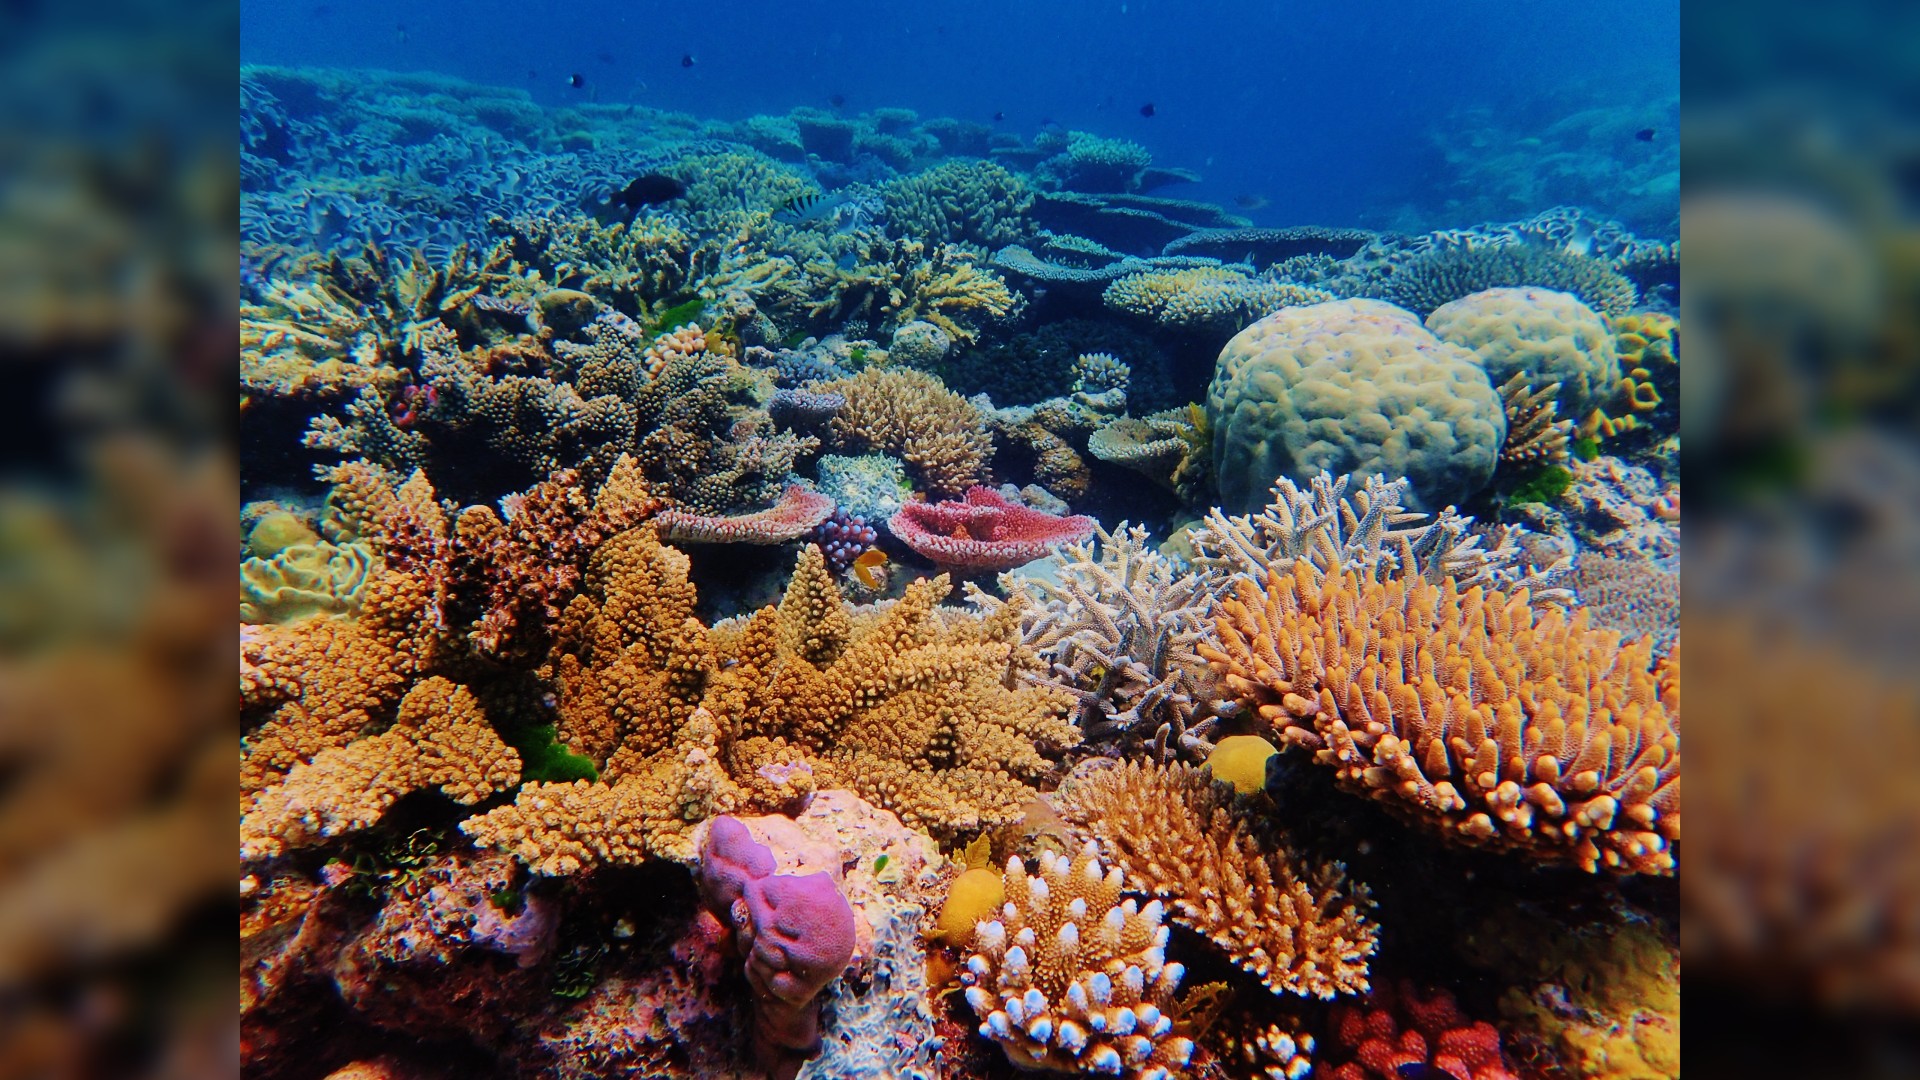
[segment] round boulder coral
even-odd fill
[[[903,324],[893,332],[888,355],[895,362],[908,367],[925,369],[945,360],[953,344],[953,338],[939,327],[929,322],[915,320]]]
[[[1489,288],[1440,306],[1428,316],[1424,325],[1442,340],[1470,349],[1487,371],[1490,383],[1500,386],[1516,374],[1525,374],[1528,385],[1538,390],[1557,382],[1561,416],[1582,417],[1612,396],[1617,380],[1614,340],[1606,320],[1570,293],[1535,287]]]
[[[1410,312],[1376,300],[1346,300],[1280,310],[1243,329],[1220,352],[1207,403],[1222,505],[1234,513],[1250,513],[1265,504],[1271,484],[1282,475],[1302,481],[1322,469],[1360,479],[1375,473],[1411,480],[1410,509],[1430,509],[1457,502],[1481,488],[1492,474],[1506,432],[1500,398],[1471,351],[1435,338]]]

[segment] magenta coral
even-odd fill
[[[1517,1080],[1502,1051],[1500,1034],[1485,1021],[1470,1021],[1449,991],[1440,988],[1422,995],[1404,978],[1396,984],[1381,984],[1362,1002],[1335,1006],[1330,1017],[1334,1036],[1331,1059],[1350,1058],[1327,1073],[1332,1080],[1395,1080],[1405,1076],[1438,1074],[1458,1080]],[[1430,1067],[1422,1074],[1417,1066]]]
[[[734,931],[737,950],[745,956],[745,973],[756,1003],[752,1044],[757,1059],[775,1080],[790,1080],[804,1060],[819,1049],[818,995],[851,961],[857,941],[854,911],[828,872],[803,875],[777,874],[774,852],[754,839],[747,826],[732,816],[714,818],[701,851],[699,885],[706,909]]]
[[[732,516],[701,515],[681,508],[658,514],[657,521],[663,540],[704,543],[744,543],[766,545],[784,543],[804,536],[826,521],[835,511],[837,503],[829,496],[794,485],[786,488],[779,502],[773,507],[747,514]]]
[[[930,503],[910,503],[894,514],[887,524],[895,536],[913,550],[941,567],[974,572],[994,572],[1006,570],[1046,556],[1055,545],[1083,540],[1093,531],[1094,520],[1080,515],[1063,517],[1013,503],[990,488],[974,486],[967,491],[964,499]]]

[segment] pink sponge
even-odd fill
[[[712,820],[702,851],[699,882],[706,909],[733,929],[738,950],[745,956],[745,974],[755,996],[756,1018],[753,1035],[755,1055],[775,1080],[788,1080],[819,1046],[817,995],[848,965],[856,946],[855,913],[828,872],[799,875],[776,874],[774,853],[754,839],[745,825],[729,815]]]

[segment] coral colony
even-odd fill
[[[1195,178],[1122,139],[1049,127],[1034,136],[896,109],[794,112],[725,123],[622,106],[537,107],[524,94],[434,78],[249,67],[242,76],[244,546],[240,554],[242,1060],[262,1080],[360,1076],[1008,1077],[1024,1071],[1142,1078],[1677,1077],[1680,819],[1676,246],[1580,208],[1411,236],[1308,225],[1272,229],[1165,189]]]

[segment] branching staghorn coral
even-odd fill
[[[929,246],[921,241],[877,239],[863,245],[849,268],[828,260],[805,266],[824,294],[810,309],[810,316],[843,322],[849,319],[864,320],[873,331],[888,331],[915,320],[932,323],[962,345],[974,341],[987,323],[1014,315],[1025,301],[996,274],[977,265],[965,250],[954,245]]]
[[[933,375],[911,370],[868,369],[853,377],[820,384],[814,390],[842,395],[846,403],[831,421],[829,443],[836,452],[855,454],[880,452],[902,459],[910,474],[933,495],[955,496],[986,480],[993,440],[984,430],[986,420],[977,408],[947,389]]]
[[[1401,576],[1378,581],[1346,571],[1329,574],[1300,558],[1259,578],[1240,577],[1216,618],[1216,639],[1198,646],[1233,695],[1255,711],[1283,743],[1311,750],[1317,764],[1335,769],[1338,786],[1370,797],[1398,816],[1466,846],[1519,851],[1542,861],[1569,862],[1591,872],[1673,874],[1680,831],[1680,753],[1676,663],[1656,671],[1649,638],[1622,644],[1619,633],[1591,629],[1585,612],[1539,611],[1520,593]]]
[[[1257,830],[1248,815],[1236,808],[1232,789],[1196,766],[1128,763],[1093,768],[1076,776],[1053,797],[1076,837],[1094,840],[1126,874],[1128,888],[1167,902],[1174,920],[1196,931],[1275,992],[1326,998],[1368,991],[1368,962],[1378,945],[1367,886],[1349,882],[1340,862],[1309,863],[1269,830]]]
[[[1043,851],[1037,875],[1029,875],[1019,858],[1009,858],[1002,880],[1007,899],[996,920],[979,922],[970,937],[971,952],[961,976],[968,1005],[980,1019],[979,1034],[1001,1045],[1010,1061],[1021,1068],[1120,1075],[1127,1068],[1138,1079],[1188,1077],[1196,1045],[1175,1023],[1184,1011],[1175,997],[1185,966],[1165,959],[1168,930],[1162,925],[1163,905],[1120,899],[1125,883],[1122,871],[1104,869],[1092,844],[1073,857]]]
[[[871,611],[854,611],[843,599],[817,546],[804,549],[783,603],[711,631],[693,619],[686,561],[643,526],[606,542],[589,566],[587,590],[570,605],[550,672],[559,685],[560,735],[575,750],[604,763],[601,783],[526,784],[515,802],[463,825],[479,842],[513,851],[542,874],[567,874],[596,863],[685,856],[691,827],[713,813],[779,810],[817,788],[841,787],[896,813],[909,825],[943,835],[1014,822],[1050,764],[1038,751],[1076,742],[1078,734],[1064,719],[1066,697],[1051,688],[1016,685],[1039,662],[1021,645],[1012,616],[938,615],[947,580],[915,580],[900,600]]]
[[[1381,581],[1393,576],[1416,576],[1433,583],[1451,579],[1464,589],[1480,585],[1531,589],[1535,603],[1567,603],[1572,593],[1551,584],[1567,568],[1564,561],[1542,569],[1527,568],[1511,530],[1501,527],[1484,536],[1471,530],[1472,520],[1447,509],[1421,525],[1425,514],[1405,510],[1401,503],[1408,481],[1369,476],[1362,491],[1347,496],[1348,479],[1321,471],[1304,491],[1284,476],[1273,484],[1273,500],[1260,513],[1231,517],[1215,507],[1192,533],[1196,565],[1209,573],[1216,588],[1239,574],[1263,581],[1269,568],[1284,571],[1300,560],[1325,573],[1352,572]],[[1490,549],[1480,546],[1487,537],[1494,541]]]
[[[568,219],[518,218],[496,224],[507,234],[489,254],[483,273],[491,290],[502,295],[553,289],[579,290],[631,317],[646,319],[658,308],[677,301],[693,288],[693,267],[701,241],[663,217],[635,218],[632,222],[603,225],[586,216]]]
[[[393,724],[383,732],[316,753],[310,762],[296,764],[281,783],[254,794],[240,822],[240,853],[243,861],[270,857],[376,823],[399,797],[432,786],[468,806],[520,782],[519,754],[498,738],[470,690],[436,675],[417,683],[400,702]]]
[[[1063,546],[1057,582],[1008,572],[999,581],[1009,600],[999,602],[969,582],[967,596],[981,608],[1017,612],[1023,643],[1048,666],[1028,678],[1071,692],[1079,700],[1074,719],[1086,742],[1142,742],[1153,737],[1160,746],[1195,725],[1193,717],[1211,696],[1211,673],[1193,646],[1211,624],[1213,598],[1203,577],[1186,574],[1150,546],[1146,528],[1123,524],[1111,533],[1096,524],[1095,539]]]
[[[1557,419],[1559,384],[1553,383],[1536,390],[1529,385],[1526,374],[1522,372],[1514,375],[1498,388],[1507,418],[1507,436],[1502,446],[1500,457],[1501,464],[1509,467],[1559,464],[1567,459],[1569,441],[1573,427],[1573,421]]]
[[[663,492],[696,512],[714,515],[764,507],[774,502],[783,491],[797,457],[818,448],[818,439],[778,430],[764,408],[774,394],[773,381],[765,372],[708,351],[670,358],[658,376],[643,385],[634,402],[641,432],[636,453],[649,480]]]

